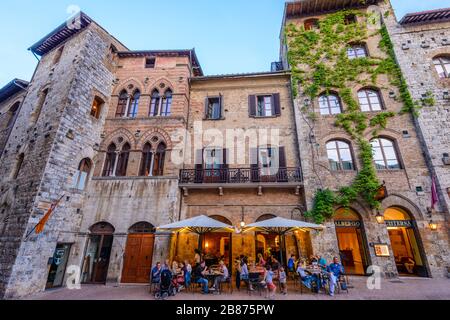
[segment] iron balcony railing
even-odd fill
[[[300,168],[279,168],[276,173],[270,172],[266,169],[256,168],[224,168],[222,169],[186,169],[180,170],[180,184],[198,184],[219,183],[234,184],[257,183],[299,183],[303,182],[302,172]]]

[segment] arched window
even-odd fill
[[[87,158],[84,158],[80,163],[78,169],[73,177],[73,188],[80,190],[84,190],[87,184],[90,173],[91,172],[92,164],[91,160]]]
[[[120,117],[124,117],[126,112],[127,107],[129,102],[129,98],[128,94],[124,89],[120,94],[119,96],[119,100],[118,105],[116,111],[116,118]]]
[[[401,169],[399,159],[396,148],[393,141],[385,138],[376,138],[371,141],[372,147],[374,156],[373,156],[376,168],[379,170],[390,170]]]
[[[351,150],[349,144],[343,141],[338,140],[334,140],[327,143],[326,145],[330,168],[333,171],[354,170],[353,159]]]
[[[137,116],[139,103],[140,98],[141,94],[139,90],[136,90],[130,100],[127,112],[127,117],[131,118],[135,118]]]
[[[155,89],[152,94],[151,99],[150,113],[149,116],[152,117],[157,116],[159,115],[160,103],[161,99],[158,90]]]
[[[117,151],[116,153],[117,148],[115,144],[113,143],[108,147],[107,151],[106,156],[103,173],[103,176],[107,177],[116,175],[115,174],[115,168],[117,157]]]
[[[169,88],[165,93],[165,94],[163,98],[161,112],[161,116],[170,116],[171,112],[171,108],[173,97],[172,92]]]
[[[433,61],[434,64],[437,72],[440,78],[450,78],[450,55],[445,55],[447,56],[439,56],[434,58]]]
[[[256,222],[260,222],[276,218],[276,216],[272,214],[265,214],[261,216],[256,220]]]
[[[154,156],[154,161],[152,169],[152,176],[162,176],[164,172],[164,166],[166,149],[166,145],[162,142],[161,142],[158,147]]]
[[[115,230],[114,226],[107,222],[99,222],[90,227],[89,230],[92,234],[99,235],[109,235],[114,233],[116,231]]]
[[[323,94],[319,97],[319,101],[320,113],[323,115],[327,115],[340,114],[342,111],[341,103],[339,97],[335,94]]]
[[[128,162],[129,158],[129,154],[131,149],[130,145],[127,142],[122,148],[122,149],[118,157],[116,173],[116,176],[121,177],[126,176],[127,172]]]
[[[319,29],[319,20],[317,19],[309,19],[304,22],[304,26],[305,30],[314,30]]]
[[[231,221],[225,217],[218,215],[212,215],[208,217],[210,218],[223,223],[227,225],[231,226],[233,225]]]
[[[141,163],[140,176],[150,176],[152,165],[153,156],[152,151],[152,147],[150,143],[146,143],[144,146],[142,154],[142,159]]]
[[[383,106],[380,93],[378,90],[370,89],[363,89],[358,92],[358,97],[361,110],[361,111],[365,112],[376,111],[381,111],[383,108]]]
[[[50,91],[49,88],[46,88],[46,89],[40,92],[39,95],[38,103],[35,109],[31,115],[30,122],[33,125],[37,123],[38,121],[43,108],[46,103],[47,99],[47,97]]]
[[[147,222],[140,222],[135,224],[130,228],[129,229],[129,233],[134,234],[153,233],[155,232],[155,227],[151,224]]]
[[[350,44],[347,49],[347,57],[350,59],[363,58],[368,56],[367,49],[366,45],[361,43],[359,44]]]
[[[9,110],[9,117],[6,128],[8,128],[12,127],[15,122],[16,117],[19,109],[20,103],[21,102],[16,102]]]

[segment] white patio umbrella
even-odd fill
[[[280,238],[280,241],[282,241],[282,237],[288,233],[298,231],[321,230],[324,228],[319,225],[297,220],[292,220],[279,217],[274,218],[266,220],[247,225],[244,229],[243,232],[255,231],[259,231],[278,234]],[[281,263],[283,260],[283,254],[281,249],[280,251]]]
[[[181,221],[176,222],[156,228],[157,232],[160,231],[169,231],[183,233],[194,233],[199,235],[199,249],[201,249],[201,236],[206,233],[215,232],[227,232],[231,233],[235,231],[234,227],[221,222],[203,215]]]

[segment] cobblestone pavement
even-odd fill
[[[304,289],[301,295],[299,290],[295,292],[291,285],[290,290],[287,296],[277,294],[275,300],[377,300],[381,299],[396,300],[450,300],[450,279],[401,278],[396,280],[382,280],[381,285],[381,290],[368,290],[366,283],[368,278],[360,277],[350,277],[350,284],[353,288],[349,288],[349,293],[344,293],[336,294],[333,298],[323,293],[319,294],[306,293]],[[83,285],[80,290],[57,289],[40,293],[28,298],[31,300],[154,300],[153,296],[148,293],[149,289],[148,286],[129,285],[123,285],[119,286],[111,285],[102,286],[96,285]],[[226,293],[219,295],[210,294],[208,295],[201,295],[198,291],[195,293],[189,293],[181,292],[177,296],[168,298],[174,300],[257,300],[264,299],[264,293],[261,297],[257,292],[251,295],[247,294],[245,288],[239,292],[235,290],[232,294]]]

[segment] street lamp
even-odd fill
[[[385,218],[384,215],[382,215],[378,210],[376,217],[375,217],[378,223],[379,224],[383,224],[385,222]]]
[[[432,219],[429,223],[429,226],[432,231],[437,231],[438,227],[438,225],[435,221],[434,223]]]

